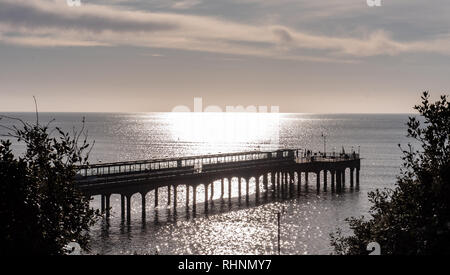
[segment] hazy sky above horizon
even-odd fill
[[[185,105],[193,109],[194,97],[202,97],[204,107],[217,104],[224,109],[228,105],[279,106],[281,112],[340,113],[411,113],[413,105],[418,103],[421,91],[430,90],[434,97],[450,92],[450,2],[446,0],[382,0],[382,7],[369,7],[365,0],[141,0],[81,0],[81,7],[69,7],[66,0],[0,0],[0,112],[31,111],[35,108],[32,96],[37,96],[40,111],[132,112],[171,111],[175,106]]]

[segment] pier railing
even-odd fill
[[[262,165],[273,164],[284,162],[308,163],[313,162],[336,162],[346,160],[358,159],[359,155],[354,152],[349,154],[332,152],[326,153],[320,153],[305,152],[300,149],[287,149],[268,152],[255,151],[245,152],[194,156],[175,158],[155,159],[135,161],[104,163],[80,166],[76,177],[76,181],[82,184],[93,183],[99,181],[104,181],[105,178],[114,178],[115,182],[122,180],[128,181],[140,178],[146,179],[151,178],[188,175],[204,173],[211,173],[215,171],[222,171],[230,169],[250,167],[257,167]]]
[[[345,160],[355,160],[360,158],[359,154],[355,152],[349,153],[342,153],[330,152],[326,153],[318,152],[319,153],[303,154],[295,158],[296,162],[298,163],[319,162],[339,162]]]
[[[282,160],[289,159],[294,160],[293,150],[280,150],[273,152],[266,152],[256,151],[235,153],[223,154],[217,154],[194,156],[175,158],[155,159],[135,161],[104,163],[80,166],[78,170],[77,179],[88,177],[126,174],[135,173],[162,173],[187,170],[198,173],[218,166],[223,167],[231,166],[239,164],[268,160]]]

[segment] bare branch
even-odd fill
[[[15,138],[19,139],[21,137],[10,133],[7,134],[0,134],[0,137],[4,137]]]
[[[83,117],[82,123],[82,127],[79,132],[77,136],[76,137],[76,141],[78,144],[78,141],[81,135],[84,133],[85,129],[85,117]]]
[[[88,157],[89,157],[91,152],[94,147],[95,143],[95,140],[94,140],[92,145],[91,145],[89,150],[86,155]]]
[[[33,96],[34,101],[35,105],[36,119],[36,125],[39,125],[39,117],[38,110],[37,101],[35,96]]]
[[[56,120],[54,118],[52,119],[47,123],[46,127],[47,129],[50,125],[52,123]]]
[[[9,116],[4,115],[0,115],[0,118],[3,118],[13,120],[18,121],[24,125],[22,126],[30,126],[30,125],[22,120],[22,119]]]

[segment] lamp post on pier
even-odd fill
[[[277,237],[278,251],[278,255],[281,255],[281,215],[285,213],[285,208],[284,206],[276,213],[277,215]]]
[[[325,157],[326,155],[326,137],[327,137],[322,131],[322,135],[321,135],[323,139],[324,150],[323,153]]]

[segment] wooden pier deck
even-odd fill
[[[131,214],[131,197],[138,192],[142,198],[142,216],[145,220],[146,193],[153,191],[155,198],[155,207],[158,206],[158,189],[167,187],[168,205],[172,203],[176,212],[177,205],[177,188],[184,185],[186,196],[186,208],[190,206],[192,187],[192,206],[195,210],[197,203],[197,186],[204,185],[205,209],[214,195],[214,183],[220,181],[221,187],[221,198],[227,196],[230,201],[232,197],[232,179],[237,178],[239,200],[242,195],[242,180],[246,183],[245,194],[247,201],[249,196],[249,182],[253,177],[256,183],[253,191],[258,199],[262,193],[265,197],[272,193],[287,191],[300,193],[303,177],[306,187],[309,182],[308,176],[310,172],[316,174],[317,192],[322,188],[327,192],[329,172],[332,192],[340,192],[345,183],[346,171],[349,170],[350,188],[359,187],[360,156],[354,152],[350,154],[320,153],[313,153],[307,154],[297,149],[288,149],[269,152],[256,151],[225,154],[206,155],[187,157],[97,164],[80,167],[75,180],[77,185],[86,196],[101,195],[101,209],[109,219],[110,211],[110,198],[112,194],[121,194],[121,214],[129,223]],[[225,192],[225,180],[228,185],[228,196]]]

